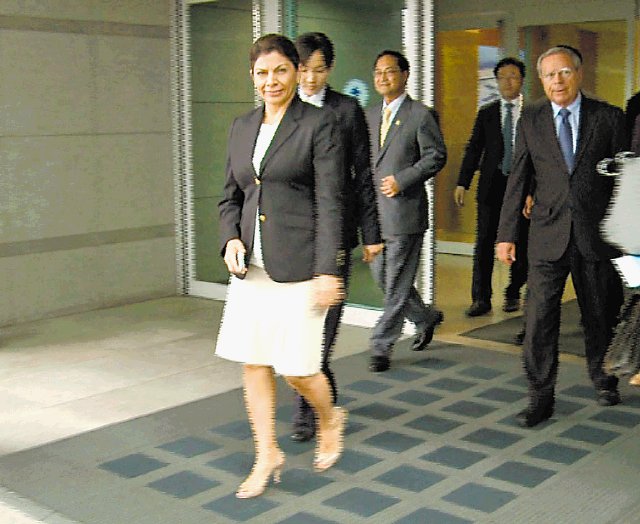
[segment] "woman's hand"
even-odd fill
[[[340,303],[345,298],[343,279],[340,277],[333,275],[317,275],[314,279],[314,297],[316,306],[320,308],[326,308]]]
[[[224,257],[224,261],[229,271],[234,274],[238,275],[242,275],[246,274],[247,270],[246,266],[241,269],[238,263],[238,253],[240,253],[243,258],[246,253],[246,249],[241,240],[236,238],[237,239],[232,239],[227,242]]]

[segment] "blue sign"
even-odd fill
[[[369,90],[367,85],[364,81],[360,79],[355,78],[347,81],[343,89],[343,93],[350,96],[356,98],[362,107],[366,107],[369,100]]]

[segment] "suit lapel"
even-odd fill
[[[280,148],[295,131],[298,127],[298,121],[303,109],[302,102],[296,95],[287,109],[279,125],[274,137],[265,154],[260,165],[260,177],[262,176],[266,167]]]
[[[501,103],[498,99],[488,113],[488,118],[489,120],[488,125],[489,129],[493,129],[495,133],[496,140],[499,145],[500,153],[499,157],[502,158],[503,154],[503,146],[504,142],[502,130],[502,125],[500,111],[500,107]]]
[[[248,163],[251,171],[254,177],[258,176],[254,169],[252,160],[253,154],[264,115],[264,105],[254,110],[248,120],[248,124],[242,128],[240,137],[238,142],[242,144],[251,144],[251,155],[248,159]]]
[[[409,117],[411,105],[412,101],[408,94],[400,106],[394,117],[386,136],[384,143],[379,152],[378,161],[382,158],[395,137],[400,131],[402,127]],[[379,140],[379,132],[378,134],[378,142]]]
[[[324,104],[331,107],[335,109],[339,104],[340,100],[338,96],[337,97],[335,93],[330,86],[327,85],[327,88],[325,93]]]
[[[593,116],[591,100],[587,98],[583,94],[580,109],[580,117],[578,137],[574,163],[574,171],[584,153],[587,149],[595,130],[595,127],[592,122]]]
[[[370,115],[371,127],[372,132],[371,141],[372,152],[374,157],[377,161],[380,149],[380,132],[381,120],[382,104],[380,103],[372,108]]]

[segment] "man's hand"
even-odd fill
[[[396,196],[399,192],[399,187],[394,176],[390,175],[382,179],[381,187],[380,188],[382,193],[386,196],[390,198]]]
[[[515,243],[509,242],[499,242],[496,247],[496,255],[499,260],[504,263],[510,266],[516,259],[515,256],[516,252],[515,247]]]
[[[525,218],[530,219],[531,215],[531,212],[534,205],[534,200],[532,195],[527,195],[525,200],[525,204],[522,213]]]
[[[345,297],[343,278],[333,275],[322,274],[314,277],[314,301],[317,308],[325,308],[339,304]]]
[[[384,246],[383,242],[378,244],[368,245],[363,245],[363,256],[362,260],[366,263],[370,263],[373,259],[383,251]]]
[[[460,207],[464,206],[464,202],[465,194],[466,189],[462,186],[457,186],[454,191],[454,200],[457,206]]]

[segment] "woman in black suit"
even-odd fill
[[[327,378],[320,372],[323,324],[327,308],[343,300],[341,267],[345,260],[342,245],[342,190],[344,183],[344,161],[334,114],[300,102],[296,94],[298,55],[292,42],[283,36],[271,34],[257,39],[250,51],[251,74],[254,85],[264,105],[235,120],[230,130],[224,196],[220,203],[221,252],[232,275],[216,351],[219,356],[244,363],[243,380],[246,405],[254,437],[256,456],[252,471],[236,492],[238,498],[250,498],[262,494],[271,476],[278,482],[285,458],[277,443],[275,432],[275,372],[284,375],[288,383],[311,403],[318,417],[319,437],[314,462],[315,470],[323,471],[334,465],[341,455],[346,411],[333,405]]]

